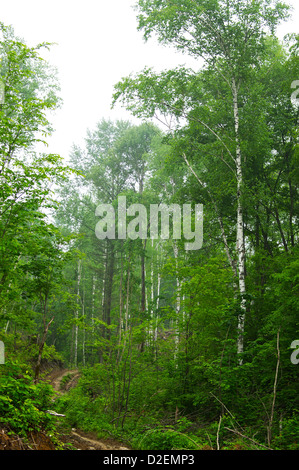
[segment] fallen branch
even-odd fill
[[[240,431],[233,430],[227,427],[224,427],[225,429],[242,437],[252,442],[254,445],[262,447],[267,449],[268,450],[273,450],[273,449],[257,442],[245,435],[239,432]]]
[[[64,417],[67,415],[57,413],[57,412],[50,410],[48,410],[45,412],[51,415],[60,417]]]
[[[230,411],[221,400],[217,397],[211,392],[210,393],[223,407],[228,413],[231,417],[234,422],[235,420],[237,424],[241,429],[242,429],[241,425],[240,425]],[[233,427],[234,425],[232,421],[232,423]]]

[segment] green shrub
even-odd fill
[[[0,409],[1,423],[8,426],[12,430],[20,435],[26,435],[27,432],[40,429],[49,430],[54,430],[54,422],[53,417],[45,412],[50,408],[53,391],[52,387],[47,384],[41,383],[34,385],[31,377],[28,372],[20,365],[7,362],[1,370],[0,395]]]
[[[298,411],[296,411],[296,416],[294,411],[294,414],[292,418],[282,420],[280,424],[280,428],[277,432],[277,436],[274,436],[271,444],[273,448],[285,450],[299,450],[299,445],[298,441],[299,435],[299,424]]]
[[[199,449],[199,444],[194,440],[195,438],[182,433],[179,431],[177,431],[170,426],[164,427],[158,427],[147,432],[144,435],[141,439],[138,444],[138,448],[141,450],[166,450],[185,449],[194,450]]]
[[[103,397],[98,397],[92,400],[89,396],[84,396],[80,387],[72,390],[66,395],[59,398],[56,402],[55,409],[60,412],[66,415],[66,421],[73,427],[78,427],[85,431],[100,432],[104,429],[109,430],[111,426],[108,421],[107,417],[103,411]]]

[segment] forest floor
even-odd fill
[[[78,450],[129,450],[128,447],[112,438],[108,438],[99,440],[95,433],[87,433],[77,429],[72,429],[71,433],[61,436],[62,441],[66,447],[71,447]],[[65,393],[77,385],[81,373],[76,369],[54,369],[46,376],[46,380],[50,383],[55,391],[61,394]],[[63,388],[61,388],[61,383],[64,377],[69,376],[69,379]]]
[[[75,387],[78,382],[80,375],[79,371],[76,369],[72,369],[54,368],[50,373],[46,375],[45,380],[50,383],[55,391],[60,393],[62,394],[66,392],[72,388]],[[70,380],[68,381],[62,391],[61,387],[61,383],[63,379],[66,376],[70,376]]]
[[[120,442],[112,438],[108,438],[99,440],[95,433],[87,433],[77,429],[73,429],[63,432],[59,435],[59,439],[62,444],[64,450],[131,450]],[[5,428],[0,428],[0,450],[57,450],[50,437],[43,432],[30,432],[26,440],[17,435],[10,432],[10,430]],[[54,369],[47,374],[44,380],[48,382],[53,386],[54,390],[60,394],[64,394],[78,383],[80,375],[79,370],[60,369]],[[61,390],[61,382],[65,376],[69,376],[69,379],[64,386]]]
[[[119,442],[111,438],[103,439],[99,440],[95,434],[89,433],[84,433],[77,429],[59,436],[60,441],[63,446],[63,450],[121,450],[125,451],[130,449]],[[42,432],[35,433],[31,432],[27,437],[27,439],[21,438],[20,436],[13,434],[7,429],[0,429],[0,450],[57,450],[51,439],[51,437]]]

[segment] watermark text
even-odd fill
[[[128,238],[132,240],[149,238],[154,239],[167,239],[172,238],[188,240],[184,245],[185,250],[197,250],[202,247],[203,237],[203,204],[196,204],[193,211],[190,203],[182,206],[175,204],[151,204],[149,210],[142,204],[132,204],[127,208],[126,196],[118,196],[118,208],[115,210],[112,204],[100,204],[96,209],[95,215],[102,218],[96,225],[95,232],[98,239],[102,240],[106,238],[111,239],[124,239]]]
[[[291,360],[292,364],[296,365],[299,364],[299,340],[294,340],[291,344],[291,349],[294,349],[293,353],[291,355]]]
[[[0,105],[3,104],[4,104],[5,100],[5,87],[4,83],[3,83],[0,78]]]
[[[3,341],[0,341],[0,364],[4,364],[5,362],[5,347]]]
[[[299,80],[296,80],[292,82],[291,87],[292,89],[296,89],[295,90],[291,95],[291,101],[296,104],[299,105]]]

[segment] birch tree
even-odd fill
[[[232,126],[233,133],[229,130],[224,135],[221,131],[221,122],[210,123],[209,114],[211,110],[208,102],[204,113],[193,112],[203,107],[206,85],[205,80],[201,81],[202,76],[184,68],[163,72],[157,76],[151,69],[145,69],[140,75],[123,79],[115,88],[114,102],[120,100],[134,115],[152,117],[159,112],[163,114],[167,113],[177,118],[177,123],[183,117],[200,124],[201,128],[219,144],[219,156],[234,174],[235,182],[236,214],[236,272],[240,302],[240,312],[238,316],[238,331],[237,348],[240,365],[242,361],[242,354],[244,350],[244,331],[246,304],[244,217],[243,209],[244,163],[240,132],[241,121],[240,110],[240,95],[242,90],[250,85],[250,78],[252,69],[259,66],[266,53],[266,33],[273,34],[279,22],[288,17],[288,6],[276,0],[171,0],[139,0],[137,4],[139,28],[143,33],[146,40],[155,35],[161,44],[174,47],[198,60],[199,68],[203,65],[205,70],[218,79],[219,87],[226,87],[225,99],[232,120],[227,129]],[[197,96],[193,93],[191,86],[197,82]]]

